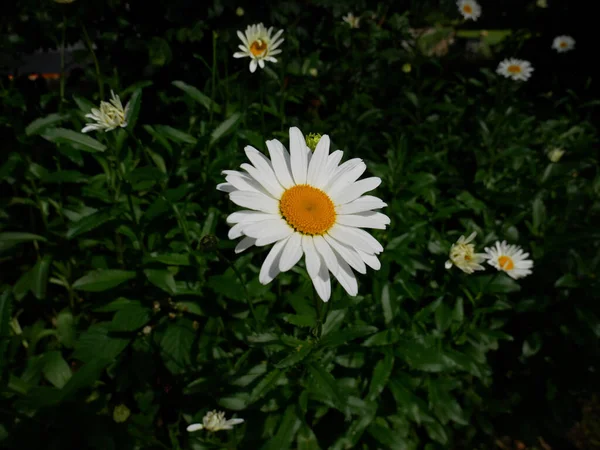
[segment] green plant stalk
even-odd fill
[[[265,130],[264,109],[264,86],[263,77],[259,75],[259,87],[261,118],[261,133],[262,139],[263,145],[266,141],[265,136]]]
[[[81,23],[84,38],[86,45],[87,45],[91,55],[94,62],[96,75],[99,91],[100,99],[103,100],[104,98],[104,88],[102,80],[102,76],[101,76],[99,63],[95,53],[93,49],[93,43],[92,43],[86,28],[82,21],[82,25]]]
[[[63,13],[62,34],[60,52],[60,62],[61,66],[60,79],[60,101],[59,110],[61,109],[64,101],[65,91],[65,82],[66,84],[65,75],[65,53],[66,33],[66,29],[67,25],[66,21],[66,17]]]
[[[213,105],[215,104],[216,90],[216,81],[217,69],[216,54],[217,48],[216,44],[217,38],[217,33],[213,30],[212,37],[213,35],[212,44],[212,66],[211,73],[212,77],[211,82],[211,102],[209,123],[212,127],[214,111]]]
[[[317,339],[320,339],[322,332],[322,307],[320,298],[318,298],[316,294],[316,291],[313,286],[313,301],[315,306],[317,318],[317,325],[314,331],[314,334]]]

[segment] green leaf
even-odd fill
[[[399,339],[400,335],[396,329],[388,329],[375,334],[371,336],[364,341],[362,345],[367,347],[378,346],[383,346],[392,344],[396,343]]]
[[[0,296],[0,373],[5,373],[2,371],[7,360],[5,357],[6,349],[8,348],[10,332],[10,323],[12,312],[12,298],[10,290],[5,290]]]
[[[66,234],[66,238],[70,240],[75,237],[88,232],[114,219],[115,217],[112,209],[97,212],[93,214],[86,216],[75,222],[71,223],[68,227]]]
[[[42,259],[38,261],[34,267],[31,272],[31,276],[30,280],[32,284],[30,288],[32,292],[37,299],[45,299],[49,272],[52,259],[51,255],[45,255]]]
[[[217,104],[195,87],[187,84],[181,81],[173,81],[172,84],[183,91],[194,100],[202,105],[209,111],[211,110],[216,113],[221,113],[221,107]]]
[[[245,299],[245,294],[242,286],[234,275],[230,273],[226,273],[222,275],[215,275],[209,278],[207,284],[215,293],[220,294],[227,298],[242,301]]]
[[[438,306],[435,311],[435,320],[436,326],[439,331],[443,332],[450,326],[452,319],[452,310],[442,301]]]
[[[147,324],[151,317],[151,313],[149,309],[136,305],[131,305],[116,312],[111,323],[111,329],[114,331],[119,331],[128,332],[135,331]]]
[[[152,253],[143,256],[143,264],[154,263],[160,263],[171,266],[187,266],[191,265],[190,258],[190,254],[178,253]]]
[[[394,315],[393,308],[391,302],[391,297],[390,292],[391,288],[389,283],[385,283],[381,291],[381,300],[383,314],[385,323],[388,325],[393,321]]]
[[[167,270],[161,269],[144,269],[144,273],[149,281],[156,286],[168,293],[172,295],[176,293],[177,289],[174,278],[172,273]]]
[[[375,366],[369,387],[369,391],[366,400],[371,401],[375,401],[386,386],[393,369],[394,359],[391,354],[386,354],[383,359],[378,362]]]
[[[303,327],[316,327],[316,318],[312,315],[284,314],[283,319],[284,321],[293,325]]]
[[[443,426],[439,422],[435,421],[431,422],[425,424],[425,427],[431,439],[445,446],[448,442],[448,437],[446,432]]]
[[[90,177],[78,171],[72,170],[62,170],[55,172],[46,174],[42,179],[42,183],[87,183]]]
[[[41,236],[35,234],[24,232],[2,232],[0,235],[0,252],[8,249],[18,244],[26,242],[38,241],[47,242],[47,239]]]
[[[129,100],[126,121],[127,119],[127,128],[132,131],[138,121],[139,114],[141,107],[142,89],[136,89]]]
[[[532,212],[533,216],[533,228],[537,233],[542,225],[546,220],[546,209],[542,200],[539,196],[533,202]]]
[[[266,444],[266,449],[271,450],[285,450],[290,448],[293,442],[294,438],[302,423],[298,416],[295,405],[290,405],[285,410],[276,435]]]
[[[126,348],[130,341],[129,339],[112,333],[111,324],[106,322],[102,322],[91,326],[87,331],[82,334],[76,343],[73,358],[78,359],[84,362],[89,362],[99,358],[106,360],[112,360],[122,352]]]
[[[557,280],[554,284],[555,287],[562,288],[575,288],[579,286],[579,282],[575,276],[571,274],[565,274]]]
[[[67,119],[69,116],[58,114],[59,113],[54,113],[45,117],[36,119],[29,124],[25,129],[25,133],[27,136],[38,135],[47,128],[51,126],[55,125]]]
[[[77,370],[63,388],[62,391],[62,398],[66,399],[74,394],[81,389],[90,386],[99,380],[105,368],[111,363],[113,358],[105,358],[99,355],[97,357],[92,359]]]
[[[312,351],[313,347],[310,343],[306,343],[297,349],[293,349],[289,354],[277,363],[275,365],[276,368],[281,369],[291,367],[297,364],[306,358]]]
[[[537,354],[540,350],[542,346],[542,339],[539,333],[535,332],[526,338],[523,343],[522,348],[522,353],[523,357],[528,358]]]
[[[87,274],[77,280],[73,284],[73,288],[79,290],[90,292],[99,292],[111,289],[133,278],[137,275],[134,271],[130,271],[114,269],[99,269],[87,273]]]
[[[320,450],[318,443],[317,437],[311,429],[304,425],[299,431],[297,435],[297,450]]]
[[[460,406],[456,399],[450,394],[448,383],[442,380],[430,379],[428,381],[428,386],[429,402],[431,409],[444,425],[450,420],[462,425],[469,425]]]
[[[33,267],[31,270],[24,272],[14,285],[13,284],[12,292],[14,296],[17,301],[21,301],[27,294],[30,290],[32,283]]]
[[[322,366],[311,363],[306,366],[312,377],[315,384],[318,385],[319,389],[327,395],[339,411],[344,411],[345,407],[345,401],[338,389],[336,382],[333,376],[325,370]]]
[[[46,130],[42,137],[51,142],[59,144],[63,143],[71,145],[74,149],[90,152],[103,152],[106,150],[106,146],[102,144],[98,141],[84,134],[72,130],[61,128],[54,128],[52,129]]]
[[[197,139],[189,134],[169,126],[165,125],[156,125],[155,127],[157,131],[161,133],[170,140],[177,143],[182,143],[194,145],[197,143]]]
[[[73,314],[67,309],[65,309],[59,313],[56,318],[56,322],[57,336],[60,343],[64,346],[68,348],[73,348],[75,343],[75,326]]]
[[[134,190],[144,190],[150,188],[154,183],[164,181],[168,176],[158,168],[150,166],[146,166],[137,168],[128,173],[125,178],[132,186]]]
[[[180,319],[179,321],[169,324],[160,344],[162,350],[169,360],[173,360],[178,366],[182,368],[190,364],[191,358],[192,345],[195,337],[194,331],[189,320]]]
[[[56,351],[45,353],[44,360],[43,373],[46,379],[53,385],[58,388],[63,388],[72,376],[72,371],[60,352]]]
[[[452,367],[451,362],[445,357],[445,353],[441,348],[439,342],[433,341],[428,343],[415,341],[404,341],[397,344],[395,348],[395,354],[403,359],[414,369],[429,372],[440,372]]]
[[[248,404],[254,403],[265,396],[269,392],[276,387],[279,380],[284,374],[283,372],[278,369],[275,369],[263,377],[260,381],[253,389],[250,394],[250,397],[248,401]]]
[[[170,62],[172,58],[172,52],[168,42],[164,38],[156,37],[152,37],[148,43],[149,59],[151,64],[155,66],[163,66]]]
[[[211,134],[210,144],[213,144],[233,129],[233,128],[241,118],[241,113],[238,112],[234,113],[228,118],[215,128]]]
[[[378,329],[376,327],[365,325],[361,325],[359,326],[355,326],[340,330],[335,331],[328,334],[320,340],[319,344],[323,347],[335,347],[346,343],[349,341],[375,333]]]

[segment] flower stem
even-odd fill
[[[315,329],[314,328],[313,333],[317,339],[320,339],[322,332],[322,309],[321,300],[317,297],[316,292],[316,291],[313,287],[313,301],[315,306],[317,318],[317,325]]]
[[[212,44],[213,42],[212,66],[212,77],[211,94],[211,98],[210,117],[209,122],[212,126],[214,109],[213,105],[215,101],[216,91],[216,77],[217,67],[216,58],[217,44],[216,46],[217,40],[217,34],[214,30],[212,34],[213,35]]]
[[[261,119],[261,129],[262,141],[264,145],[265,139],[265,130],[264,109],[264,86],[263,77],[259,75],[259,85],[260,97]]]
[[[104,99],[104,88],[100,71],[99,63],[95,53],[93,49],[93,43],[92,43],[84,23],[81,24],[84,38],[86,45],[87,45],[95,65],[96,76],[99,90],[100,99]]]

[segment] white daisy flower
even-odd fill
[[[267,285],[281,272],[289,271],[304,255],[307,271],[320,298],[327,302],[331,294],[330,271],[350,296],[358,295],[357,279],[352,269],[364,274],[367,266],[377,270],[382,266],[376,256],[384,250],[381,244],[362,228],[385,229],[391,219],[375,210],[388,206],[378,198],[363,194],[376,188],[381,182],[381,178],[373,177],[357,181],[367,168],[361,159],[352,159],[340,165],[343,153],[340,149],[329,154],[330,138],[326,135],[322,136],[312,153],[301,131],[294,127],[290,129],[290,152],[277,140],[266,141],[270,159],[251,146],[245,147],[245,152],[252,165],[244,163],[240,166],[246,172],[224,171],[227,180],[216,188],[227,193],[234,203],[248,209],[233,213],[226,220],[233,225],[229,232],[229,239],[243,238],[234,251],[239,253],[254,245],[259,246],[274,244],[262,265],[258,281]]]
[[[273,31],[273,27],[266,29],[262,23],[257,24],[248,26],[245,32],[237,31],[237,35],[243,43],[239,45],[240,52],[233,53],[234,58],[250,57],[251,59],[249,68],[251,73],[255,72],[258,65],[262,70],[265,66],[265,61],[276,63],[277,59],[273,56],[282,52],[278,47],[283,43],[284,39],[280,37],[284,30],[280,30],[272,36]]]
[[[215,410],[208,412],[203,418],[203,423],[192,424],[187,427],[187,432],[192,432],[204,429],[213,432],[224,430],[229,430],[233,429],[233,426],[243,423],[245,419],[237,418],[226,420],[225,417],[225,412],[218,412]]]
[[[501,75],[507,78],[510,78],[514,80],[526,81],[530,78],[534,69],[528,61],[513,58],[509,58],[502,61],[499,65],[496,72]]]
[[[481,6],[474,0],[458,0],[457,4],[459,11],[465,19],[470,19],[475,21],[481,16],[482,12]]]
[[[552,148],[548,153],[548,158],[549,158],[551,162],[556,163],[560,161],[565,152],[563,149],[559,148]]]
[[[355,29],[359,28],[360,24],[360,17],[358,17],[354,16],[352,12],[349,12],[347,15],[342,17],[342,20],[350,26],[350,28],[354,28]]]
[[[471,243],[478,233],[474,232],[467,238],[461,235],[457,242],[451,246],[449,257],[450,258],[445,264],[446,269],[450,269],[454,265],[464,272],[470,274],[477,270],[485,270],[485,268],[480,264],[486,260],[486,254],[480,253],[475,253],[474,244]]]
[[[124,108],[118,95],[115,95],[113,91],[111,91],[111,98],[110,102],[101,101],[99,109],[92,108],[90,114],[86,114],[86,117],[95,121],[97,123],[89,123],[80,131],[85,134],[89,131],[102,130],[106,132],[114,129],[118,127],[126,127],[128,123],[129,102]]]
[[[563,53],[574,49],[575,45],[575,40],[571,36],[561,35],[563,36],[558,36],[554,38],[552,46],[553,50],[554,49],[559,53]]]
[[[528,259],[529,253],[524,253],[520,247],[515,245],[508,245],[506,241],[501,242],[497,241],[494,247],[484,249],[487,255],[488,263],[497,269],[506,272],[511,278],[516,279],[526,276],[532,273],[533,261]]]

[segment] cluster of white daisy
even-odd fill
[[[505,241],[498,241],[491,247],[484,248],[485,253],[475,253],[475,248],[472,242],[476,236],[476,232],[474,232],[466,238],[461,235],[456,243],[451,246],[448,260],[445,265],[446,269],[456,266],[465,273],[470,274],[476,271],[485,269],[482,263],[486,262],[498,270],[504,272],[513,279],[521,278],[532,273],[533,261],[528,259],[529,253],[524,253],[522,249],[518,246],[509,244]]]
[[[507,58],[500,62],[496,70],[498,74],[516,81],[527,81],[533,73],[534,69],[529,61],[513,58]],[[476,0],[457,0],[457,6],[459,11],[465,20],[471,20],[475,21],[482,15],[482,8]],[[558,52],[563,53],[574,49],[575,45],[575,40],[570,36],[563,35],[555,37],[552,44],[552,48]]]
[[[206,413],[203,419],[202,423],[189,424],[186,431],[193,432],[201,430],[206,430],[210,432],[214,432],[222,430],[229,430],[233,429],[233,426],[243,423],[245,419],[237,418],[225,420],[225,412],[213,410]]]

